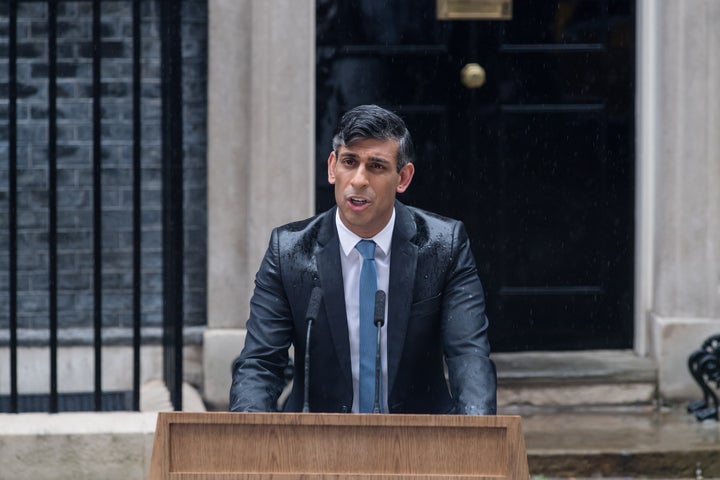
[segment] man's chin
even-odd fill
[[[368,220],[367,215],[362,214],[365,212],[357,212],[351,211],[349,212],[341,212],[340,218],[344,225],[352,232],[360,236],[365,238],[371,222]]]

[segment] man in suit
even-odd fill
[[[496,410],[496,370],[489,354],[483,292],[463,223],[402,204],[395,197],[409,187],[414,173],[412,140],[404,122],[397,115],[373,105],[355,107],[342,117],[333,139],[333,150],[328,157],[328,180],[334,187],[337,206],[312,218],[274,229],[255,281],[244,349],[232,366],[233,381],[230,392],[231,411],[274,411],[285,382],[283,373],[289,362],[288,348],[293,345],[295,364],[293,388],[283,409],[296,412],[303,408],[305,359],[306,313],[312,290],[318,286],[324,295],[311,330],[310,355],[309,407],[312,412],[369,412],[369,401],[375,396],[382,412],[443,414],[494,414]],[[376,329],[368,315],[367,290],[376,288],[388,293],[382,330],[380,388],[378,394],[368,376],[374,375],[377,333],[371,343],[367,339]]]

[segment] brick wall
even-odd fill
[[[61,329],[83,330],[93,325],[93,178],[92,67],[92,4],[88,1],[59,1],[57,27],[57,92],[58,318]],[[18,134],[17,157],[18,320],[20,329],[48,329],[48,37],[46,3],[20,1],[17,25],[17,128]],[[103,320],[104,327],[131,327],[132,315],[132,2],[128,0],[101,1],[102,21],[102,250]],[[183,0],[183,69],[185,197],[185,324],[195,326],[206,324],[206,132],[207,0]],[[142,318],[144,327],[160,326],[162,319],[161,177],[159,17],[156,1],[142,1]],[[8,4],[0,1],[0,331],[7,332],[8,323]],[[81,343],[89,335],[72,336]]]

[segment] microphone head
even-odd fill
[[[312,290],[306,313],[306,321],[312,321],[316,320],[319,312],[320,304],[322,300],[322,289],[316,286]]]
[[[382,327],[384,324],[385,318],[385,311],[386,295],[384,291],[378,290],[375,295],[374,316],[374,325]]]

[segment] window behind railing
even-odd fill
[[[166,382],[175,409],[181,408],[183,334],[200,330],[205,321],[206,189],[205,147],[207,6],[205,0],[6,0],[0,3],[0,412],[140,409],[140,384],[157,370]],[[153,365],[142,349],[163,347],[161,365]]]

